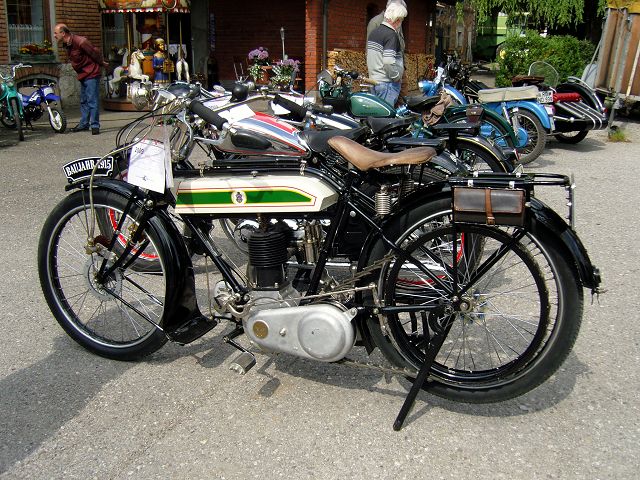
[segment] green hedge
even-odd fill
[[[529,31],[523,36],[516,36],[508,37],[499,49],[496,61],[499,65],[499,69],[496,74],[496,87],[510,86],[512,76],[520,74],[527,74],[530,64],[536,61],[544,61],[552,65],[559,72],[560,80],[564,80],[569,76],[580,76],[586,65],[590,62],[594,52],[595,46],[587,40],[579,40],[571,36],[551,36],[544,38],[534,31]]]

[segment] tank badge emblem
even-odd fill
[[[245,205],[247,202],[247,196],[245,192],[240,190],[234,190],[231,195],[231,199],[233,204],[236,205]]]

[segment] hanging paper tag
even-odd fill
[[[170,189],[174,187],[174,181],[172,172],[171,153],[171,148],[164,148],[165,153],[164,157],[165,173],[165,184],[166,188]],[[169,130],[166,123],[163,126],[163,135],[164,145],[170,145]]]
[[[165,148],[163,143],[155,140],[143,139],[134,145],[131,152],[127,180],[128,183],[160,193],[164,193],[166,180],[165,171],[166,155]]]

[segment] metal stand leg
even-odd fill
[[[406,418],[414,403],[416,396],[424,384],[428,376],[429,372],[434,360],[451,328],[452,322],[449,322],[448,325],[436,333],[433,337],[429,347],[426,352],[425,360],[420,369],[407,396],[393,425],[393,430],[398,431],[401,429]]]

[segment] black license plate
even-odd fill
[[[69,182],[73,182],[90,177],[96,164],[100,159],[102,157],[87,157],[74,160],[66,164],[62,167],[63,171]],[[109,176],[112,174],[114,165],[114,158],[111,156],[104,158],[94,173],[95,176]]]

